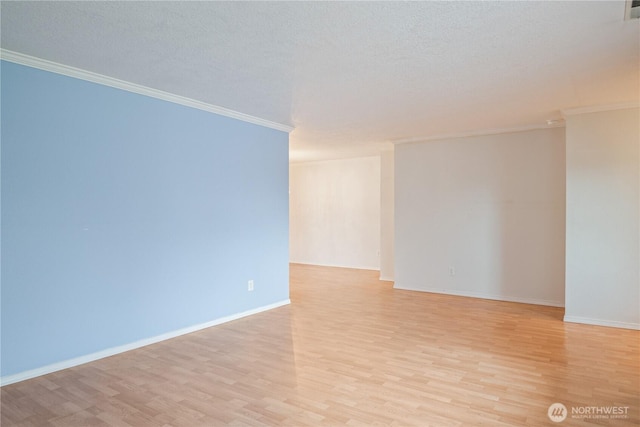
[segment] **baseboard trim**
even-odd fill
[[[286,299],[278,302],[217,319],[166,333],[127,344],[110,348],[86,355],[70,359],[34,369],[2,377],[0,377],[0,387],[80,365],[122,353],[156,343],[211,327],[256,314],[290,304],[290,300]]]
[[[565,322],[591,325],[609,327],[628,329],[636,330],[640,330],[640,324],[634,323],[616,321],[608,320],[597,319],[574,316],[569,316],[565,315],[564,320]]]
[[[394,278],[392,277],[381,276],[380,275],[379,280],[384,281],[394,282]]]
[[[306,262],[294,261],[290,261],[291,264],[295,264],[315,266],[324,267],[340,268],[355,269],[362,270],[379,271],[379,267],[357,266],[340,265],[332,264],[323,264]]]
[[[518,303],[557,307],[564,307],[564,304],[556,301],[528,298],[516,297],[512,296],[487,294],[464,291],[457,291],[437,289],[430,289],[417,288],[404,285],[399,285],[396,283],[393,289],[433,293],[449,295],[475,298]]]

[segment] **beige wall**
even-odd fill
[[[640,108],[625,109],[567,115],[566,130],[561,128],[403,144],[379,157],[291,164],[291,261],[304,263],[378,269],[382,279],[394,280],[399,288],[562,306],[566,306],[566,321],[640,329]]]
[[[432,141],[399,145],[395,149],[395,287],[400,288],[562,306],[564,302],[565,169],[564,128],[553,128],[533,131]]]
[[[378,270],[380,266],[380,156],[315,162],[295,163],[290,164],[290,262]]]
[[[394,177],[394,151],[383,151],[380,156],[381,166],[380,188],[381,194],[380,217],[380,229],[381,233],[380,242],[381,247],[380,252],[380,279],[385,280],[394,281]]]
[[[565,320],[569,321],[635,328],[640,328],[640,214],[639,209],[640,187],[639,181],[640,161],[640,109],[636,108],[572,115],[566,117],[567,190],[566,243],[566,307]]]

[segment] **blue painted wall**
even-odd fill
[[[1,71],[1,176],[2,180],[1,375],[8,376],[288,299],[288,134],[183,106],[3,61]],[[247,292],[247,280],[255,280],[255,292]]]

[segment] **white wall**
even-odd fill
[[[380,278],[383,280],[394,281],[394,151],[382,151],[380,158],[381,165],[380,190],[381,194],[380,217],[380,230],[381,234],[380,241]]]
[[[400,288],[560,306],[564,304],[565,166],[564,128],[556,128],[523,132],[432,141],[395,146],[395,287]]]
[[[380,157],[371,157],[314,162],[294,163],[290,164],[290,261],[296,263],[301,263],[378,270],[380,266],[379,258],[380,244]]]
[[[565,320],[586,323],[635,328],[640,328],[640,236],[640,214],[639,210],[640,188],[639,180],[640,108],[628,109],[567,116],[566,127],[567,132],[566,149],[567,162],[566,299]]]

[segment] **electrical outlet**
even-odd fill
[[[451,276],[455,276],[456,272],[455,273],[455,268],[453,267],[449,267],[449,275]]]
[[[253,280],[249,280],[248,283],[248,291],[250,291],[250,292],[254,290],[254,282]]]

